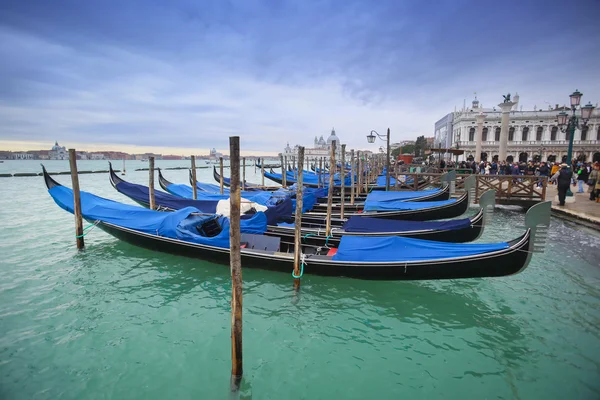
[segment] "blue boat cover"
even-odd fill
[[[82,191],[81,196],[82,216],[89,221],[100,221],[141,232],[190,242],[225,248],[229,248],[229,219],[222,216],[206,214],[202,215],[191,215],[201,211],[193,207],[187,207],[174,212],[161,212],[124,204],[102,198],[86,192]],[[264,213],[258,212],[248,219],[240,220],[241,232],[260,234],[265,233],[267,226],[267,219]],[[48,191],[57,204],[66,211],[73,213],[73,193],[71,189],[63,186],[55,186]],[[211,219],[217,219],[222,228],[221,232],[212,238],[200,235],[196,227]]]
[[[367,200],[375,201],[377,202],[394,201],[398,200],[405,201],[423,197],[437,194],[442,191],[439,189],[432,189],[434,190],[412,191],[374,191],[370,192],[367,196]],[[385,186],[385,180],[384,183]]]
[[[349,232],[363,233],[386,232],[402,232],[426,230],[455,230],[467,228],[472,224],[470,218],[442,221],[413,221],[393,220],[355,216],[352,216],[343,226],[344,231]]]
[[[171,194],[159,191],[155,191],[155,203],[157,206],[177,210],[187,207],[194,207],[205,213],[212,214],[216,212],[217,203],[221,200],[196,200],[179,197]],[[295,208],[291,199],[281,197],[270,204],[265,212],[267,219],[268,225],[276,225],[278,221],[282,221],[289,220]],[[148,203],[149,199],[149,188],[145,186],[122,181],[115,186],[119,192],[136,201],[144,203]],[[230,197],[224,196],[224,200]]]
[[[193,198],[183,198],[157,190],[155,190],[155,205],[177,210],[187,207],[194,207],[205,213],[215,213],[218,202],[218,200],[193,200]],[[116,186],[117,191],[136,201],[147,204],[149,201],[149,189],[147,186],[121,181]]]
[[[262,205],[269,206],[268,201],[272,196],[270,192],[258,191],[241,191],[241,197],[252,201]],[[193,191],[191,185],[181,184],[170,184],[165,188],[168,192],[176,196],[188,199],[193,199]],[[229,198],[229,190],[226,190],[222,196],[219,191],[215,193],[204,191],[197,192],[197,200],[210,200],[214,201],[225,200]]]
[[[364,211],[386,211],[409,210],[417,210],[447,205],[455,203],[457,199],[452,199],[440,201],[414,202],[409,202],[400,200],[392,201],[370,201],[368,196],[364,206]]]
[[[337,252],[332,259],[337,261],[372,262],[402,262],[428,260],[436,260],[482,254],[509,248],[509,244],[505,242],[485,244],[472,244],[449,243],[393,236],[386,237],[342,236]]]

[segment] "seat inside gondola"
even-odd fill
[[[195,227],[200,235],[206,237],[213,237],[217,236],[221,232],[223,228],[219,222],[217,217],[211,218],[206,220],[201,224]]]
[[[281,237],[260,235],[258,234],[242,233],[240,240],[242,248],[258,250],[265,251],[269,251],[276,252],[280,251]]]

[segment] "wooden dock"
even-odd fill
[[[492,189],[496,191],[496,204],[516,205],[528,208],[540,202],[545,201],[548,178],[535,176],[523,175],[487,175],[475,174],[477,184],[475,190],[475,202],[478,202],[479,196],[487,190]],[[398,176],[401,180],[410,180],[412,177],[412,190],[422,190],[432,186],[440,186],[442,183],[442,173],[432,173],[428,172],[422,173],[404,173],[400,172]],[[457,174],[455,189],[457,193],[464,191],[464,179],[474,174]]]

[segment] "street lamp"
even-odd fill
[[[367,139],[368,143],[375,143],[376,137],[386,142],[387,151],[386,168],[386,191],[390,191],[390,130],[388,127],[387,132],[387,137],[379,134],[375,130],[371,130],[369,135],[367,135]]]
[[[576,116],[576,111],[580,104],[582,93],[577,90],[570,95],[571,108],[572,112],[570,118],[568,113],[564,111],[560,112],[557,116],[559,128],[561,129],[561,132],[569,132],[569,142],[567,158],[567,164],[570,168],[571,172],[573,171],[573,166],[571,165],[573,145],[575,130],[584,128],[590,118],[595,107],[589,103],[586,106],[580,107],[581,111],[581,117]],[[570,188],[567,192],[567,196],[573,196]]]

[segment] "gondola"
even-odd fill
[[[465,213],[469,206],[471,192],[476,182],[474,176],[469,176],[465,181],[465,193],[457,199],[452,199],[444,201],[430,202],[396,202],[389,204],[377,204],[372,208],[365,207],[365,212],[348,212],[343,215],[348,218],[354,216],[380,218],[411,221],[427,221],[431,220],[455,218]],[[323,219],[327,212],[309,212],[302,217],[308,221],[318,221]],[[347,220],[340,218],[340,211],[336,208],[332,213],[331,221],[333,226],[342,226]]]
[[[259,187],[259,185],[246,182],[245,183],[245,190],[250,191],[258,190],[262,190],[263,189]],[[220,174],[221,173],[217,172],[216,167],[213,167],[213,176],[215,180],[215,181],[220,182],[221,178]],[[231,183],[229,178],[223,177],[223,185],[227,187],[229,187]]]
[[[215,214],[220,202],[228,199],[228,196],[212,196],[202,199],[197,200],[179,197],[171,194],[155,190],[154,194],[157,210],[162,211],[174,211],[189,207],[194,207],[204,213]],[[144,207],[149,207],[149,188],[142,185],[130,183],[119,177],[114,171],[110,162],[109,164],[109,179],[112,186],[120,193],[128,197],[137,203]],[[272,225],[285,221],[290,221],[290,217],[293,212],[293,204],[291,199],[282,197],[266,203],[267,209],[265,212],[268,223]],[[249,213],[254,212],[252,206],[246,207]],[[161,175],[159,172],[159,182],[162,187],[163,183],[160,183]],[[46,174],[45,168],[43,173]]]
[[[384,220],[376,218],[360,217],[355,216],[350,218],[341,226],[333,228],[329,236],[326,235],[326,224],[323,219],[319,224],[313,220],[306,221],[303,215],[302,224],[302,242],[318,245],[324,241],[333,246],[337,245],[343,236],[362,236],[366,237],[387,236],[397,236],[453,243],[464,243],[477,240],[483,232],[486,222],[486,216],[493,212],[495,204],[495,190],[488,190],[480,196],[479,205],[480,209],[475,215],[469,218],[441,221],[418,221]],[[278,226],[269,226],[269,232],[274,232],[294,238],[294,223],[278,223]]]
[[[303,220],[301,231],[304,243],[316,245],[337,245],[342,236],[398,236],[457,243],[462,243],[476,240],[482,234],[485,224],[484,212],[492,212],[495,202],[495,193],[492,189],[480,196],[480,210],[474,217],[438,222],[385,221],[377,219],[354,217],[345,222],[343,226],[333,229],[330,236],[326,236],[325,231],[326,223],[324,218],[317,222]],[[267,234],[281,237],[293,242],[294,236],[294,227],[292,215],[292,207],[287,205],[278,205],[276,210],[267,210],[268,222]],[[110,182],[115,189],[144,207],[148,207],[148,188],[141,185],[129,183],[118,177],[110,165],[109,170]],[[181,199],[161,193],[155,197],[155,203],[159,210],[172,211],[191,206],[214,212],[216,208],[206,208],[202,203],[187,199]]]
[[[550,216],[550,202],[536,204],[528,210],[525,220],[527,231],[513,241],[488,244],[466,244],[446,243],[397,237],[343,237],[338,247],[316,247],[303,244],[301,249],[302,271],[309,274],[376,280],[424,280],[493,277],[512,275],[521,272],[527,267],[533,252],[543,249],[543,236],[537,234],[539,230],[548,228]],[[152,250],[229,264],[229,225],[227,219],[196,215],[191,207],[172,213],[167,213],[130,206],[104,199],[81,191],[81,206],[83,217],[89,222],[115,237],[128,243]],[[289,273],[293,270],[294,246],[277,238],[249,232],[260,228],[261,213],[257,213],[253,221],[242,221],[241,248],[242,265],[246,268],[258,268]],[[45,172],[44,177],[50,195],[59,206],[69,212],[73,212],[73,191],[57,183]]]
[[[391,201],[408,202],[444,201],[450,199],[450,186],[445,183],[441,189],[436,189],[420,191],[376,191],[369,193],[362,201],[358,200],[353,205],[346,201],[344,205],[345,212],[358,212],[363,210],[368,201],[377,198],[387,198]],[[316,212],[323,212],[327,210],[327,199],[323,198],[312,208]],[[341,199],[338,197],[332,204],[332,208],[337,213],[341,208]]]

